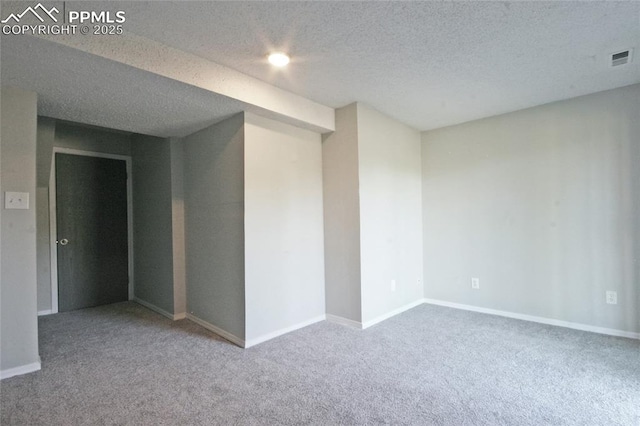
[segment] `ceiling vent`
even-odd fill
[[[612,68],[613,67],[624,65],[627,64],[631,62],[632,50],[630,49],[619,52],[611,54],[611,60],[610,64]]]

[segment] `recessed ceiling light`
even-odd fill
[[[289,56],[284,53],[280,52],[274,52],[268,56],[268,61],[273,65],[279,67],[283,67],[287,65],[290,61],[290,60]]]

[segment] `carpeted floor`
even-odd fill
[[[1,425],[235,425],[339,425],[388,424],[401,425],[640,425],[640,342],[434,306],[423,305],[362,332],[326,322],[322,322],[243,351],[187,320],[173,322],[131,302],[39,318],[42,371],[1,381],[0,388]]]

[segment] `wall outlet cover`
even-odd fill
[[[7,191],[5,194],[5,209],[29,209],[29,192],[11,192]]]
[[[479,289],[480,287],[480,282],[479,278],[474,278],[476,277],[472,278],[471,279],[471,285],[472,289]]]

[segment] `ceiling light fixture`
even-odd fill
[[[290,61],[290,60],[289,56],[284,53],[280,52],[274,52],[268,56],[268,61],[273,65],[279,67],[283,67],[287,65]]]

